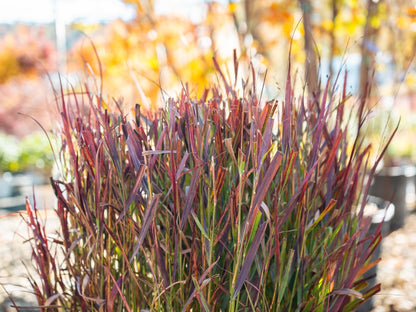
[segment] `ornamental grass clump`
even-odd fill
[[[36,275],[30,277],[41,311],[351,311],[380,290],[379,285],[368,288],[363,274],[378,262],[371,257],[381,238],[380,229],[368,234],[371,221],[362,215],[369,185],[363,183],[370,150],[370,146],[364,146],[360,130],[365,119],[365,100],[348,107],[354,111],[346,113],[347,98],[344,91],[337,100],[326,88],[311,101],[303,97],[295,98],[289,70],[284,101],[261,102],[254,83],[246,83],[240,97],[218,68],[222,85],[211,88],[199,99],[191,98],[186,87],[177,99],[169,99],[165,108],[147,117],[141,116],[139,104],[133,109],[134,116],[124,113],[119,102],[112,108],[86,88],[82,94],[60,95],[62,149],[59,155],[62,178],[50,180],[59,203],[56,212],[60,221],[60,236],[49,239],[37,215],[37,208],[27,205],[28,223],[32,232],[31,242]]]

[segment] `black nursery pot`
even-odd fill
[[[380,198],[372,196],[368,196],[368,203],[365,209],[364,215],[371,217],[372,222],[369,231],[369,235],[374,234],[381,223],[382,223],[381,231],[382,237],[385,237],[390,231],[391,222],[394,218],[395,212],[395,208],[394,204]],[[365,273],[363,277],[368,278],[367,281],[368,285],[363,291],[363,292],[372,288],[377,282],[376,277],[377,273],[378,265],[375,265],[369,270]],[[372,297],[356,309],[357,312],[364,312],[371,311],[374,305]],[[381,257],[381,250],[382,246],[380,243],[375,250],[372,256],[371,261],[375,261]]]
[[[371,186],[369,194],[393,203],[395,207],[395,213],[390,225],[390,229],[393,231],[401,228],[404,224],[409,212],[406,203],[407,185],[410,179],[415,177],[416,173],[415,167],[411,166],[398,166],[396,167],[386,167],[382,169],[374,175],[373,183]]]

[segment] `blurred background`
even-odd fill
[[[328,0],[324,1],[302,0],[227,1],[179,0],[172,1],[162,0],[40,0],[35,2],[27,0],[1,0],[0,17],[0,173],[34,170],[43,174],[50,170],[52,159],[48,152],[48,144],[39,126],[28,115],[37,120],[47,130],[53,129],[56,111],[53,94],[59,87],[81,89],[88,75],[102,77],[107,100],[122,100],[128,107],[139,102],[145,109],[153,110],[161,105],[163,98],[177,95],[184,83],[190,82],[189,88],[198,96],[205,86],[216,80],[212,57],[224,68],[231,68],[234,48],[243,68],[242,77],[248,74],[247,63],[252,62],[261,85],[267,70],[264,91],[265,98],[279,98],[283,96],[290,46],[291,50],[292,71],[298,78],[297,86],[301,88],[306,82],[312,90],[319,82],[324,86],[329,76],[333,85],[341,85],[344,78],[344,70],[348,70],[347,91],[354,96],[361,96],[369,90],[372,107],[372,124],[368,132],[377,142],[379,133],[392,130],[401,116],[400,129],[388,151],[389,161],[405,160],[414,162],[416,155],[410,143],[416,138],[416,68],[413,60],[416,47],[416,8],[413,0]]]
[[[55,128],[57,110],[54,99],[54,90],[81,91],[89,85],[96,86],[102,81],[106,101],[122,101],[127,108],[139,102],[145,112],[157,109],[167,97],[177,96],[184,85],[189,82],[189,90],[197,96],[202,94],[205,87],[218,79],[212,59],[215,58],[228,76],[232,77],[233,50],[240,62],[241,78],[250,75],[248,64],[252,63],[260,86],[264,83],[263,97],[267,99],[283,97],[290,50],[292,71],[297,77],[297,86],[301,89],[306,84],[309,90],[314,90],[328,81],[334,91],[341,89],[344,79],[344,71],[348,71],[347,90],[355,99],[369,95],[369,117],[368,136],[377,150],[400,120],[399,130],[387,151],[383,164],[391,166],[416,164],[416,149],[413,145],[416,140],[416,66],[414,60],[416,48],[416,3],[412,0],[244,0],[238,1],[168,0],[0,0],[0,214],[24,207],[24,199],[32,186],[45,184],[52,171],[53,158],[48,141],[40,125],[48,132]],[[414,208],[414,188],[406,196],[408,207]]]

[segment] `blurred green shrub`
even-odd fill
[[[13,136],[2,133],[0,133],[0,172],[10,172],[35,171],[50,175],[54,159],[49,143],[44,133],[40,132],[34,132],[20,140]]]

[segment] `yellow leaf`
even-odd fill
[[[158,70],[159,68],[159,62],[156,56],[153,56],[148,58],[146,63],[148,64],[150,68],[154,70]]]
[[[370,23],[372,27],[372,28],[377,29],[381,26],[381,18],[377,16],[375,16],[371,19]]]
[[[237,4],[234,2],[230,2],[228,6],[228,8],[231,13],[235,13],[237,8]]]
[[[404,29],[408,28],[411,23],[411,19],[409,17],[405,16],[399,16],[396,21],[398,26],[400,29]]]
[[[407,10],[407,14],[410,15],[415,15],[416,17],[416,6],[414,7],[408,7]]]
[[[357,24],[353,23],[348,23],[346,26],[346,28],[348,32],[349,35],[351,35],[355,32]]]
[[[283,32],[286,37],[290,38],[290,37],[292,34],[292,30],[293,26],[291,22],[285,22],[284,24],[283,22],[282,28]]]
[[[406,77],[406,79],[405,80],[407,85],[412,86],[416,86],[416,75],[412,74],[409,73]]]
[[[328,31],[332,31],[332,30],[334,26],[334,24],[332,20],[328,19],[324,19],[322,22],[322,26],[324,29]]]

